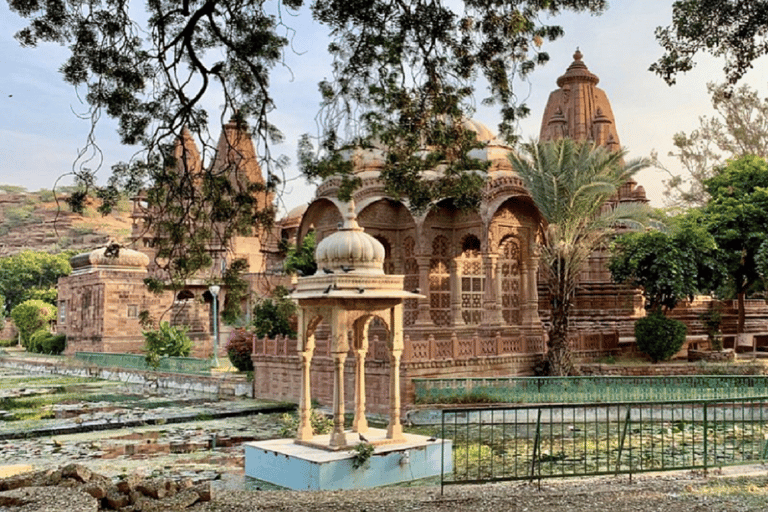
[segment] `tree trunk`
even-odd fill
[[[549,334],[547,360],[548,364],[548,374],[552,376],[562,376],[577,375],[578,373],[573,363],[568,337],[568,322],[569,310],[567,301],[553,301],[552,308],[552,323]]]
[[[737,330],[737,334],[743,333],[745,329],[745,292],[743,291],[737,294],[738,313]]]

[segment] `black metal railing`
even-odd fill
[[[441,437],[453,443],[444,443],[442,485],[496,481],[601,475],[709,468],[761,462],[768,456],[768,397],[714,400],[537,405],[497,408],[446,409],[442,412]]]

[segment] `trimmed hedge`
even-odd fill
[[[648,316],[637,320],[635,324],[635,336],[638,349],[650,357],[653,362],[665,361],[669,359],[681,349],[685,341],[687,329],[684,323],[678,320],[669,318],[660,313],[653,313]]]

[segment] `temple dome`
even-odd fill
[[[363,228],[358,225],[354,208],[354,202],[350,201],[347,212],[344,216],[344,223],[338,231],[324,238],[316,247],[315,256],[318,268],[317,274],[322,274],[328,271],[361,274],[384,274],[383,267],[385,252],[384,246],[376,239],[364,232]]]

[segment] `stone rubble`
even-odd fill
[[[178,479],[166,478],[143,478],[133,475],[115,480],[93,472],[84,465],[70,464],[59,469],[27,473],[0,480],[0,510],[17,510],[26,512],[91,511],[152,512],[185,510],[195,504],[209,501],[213,498],[210,482],[196,482],[187,478]],[[57,488],[54,493],[49,488]],[[56,508],[51,507],[53,501]]]

